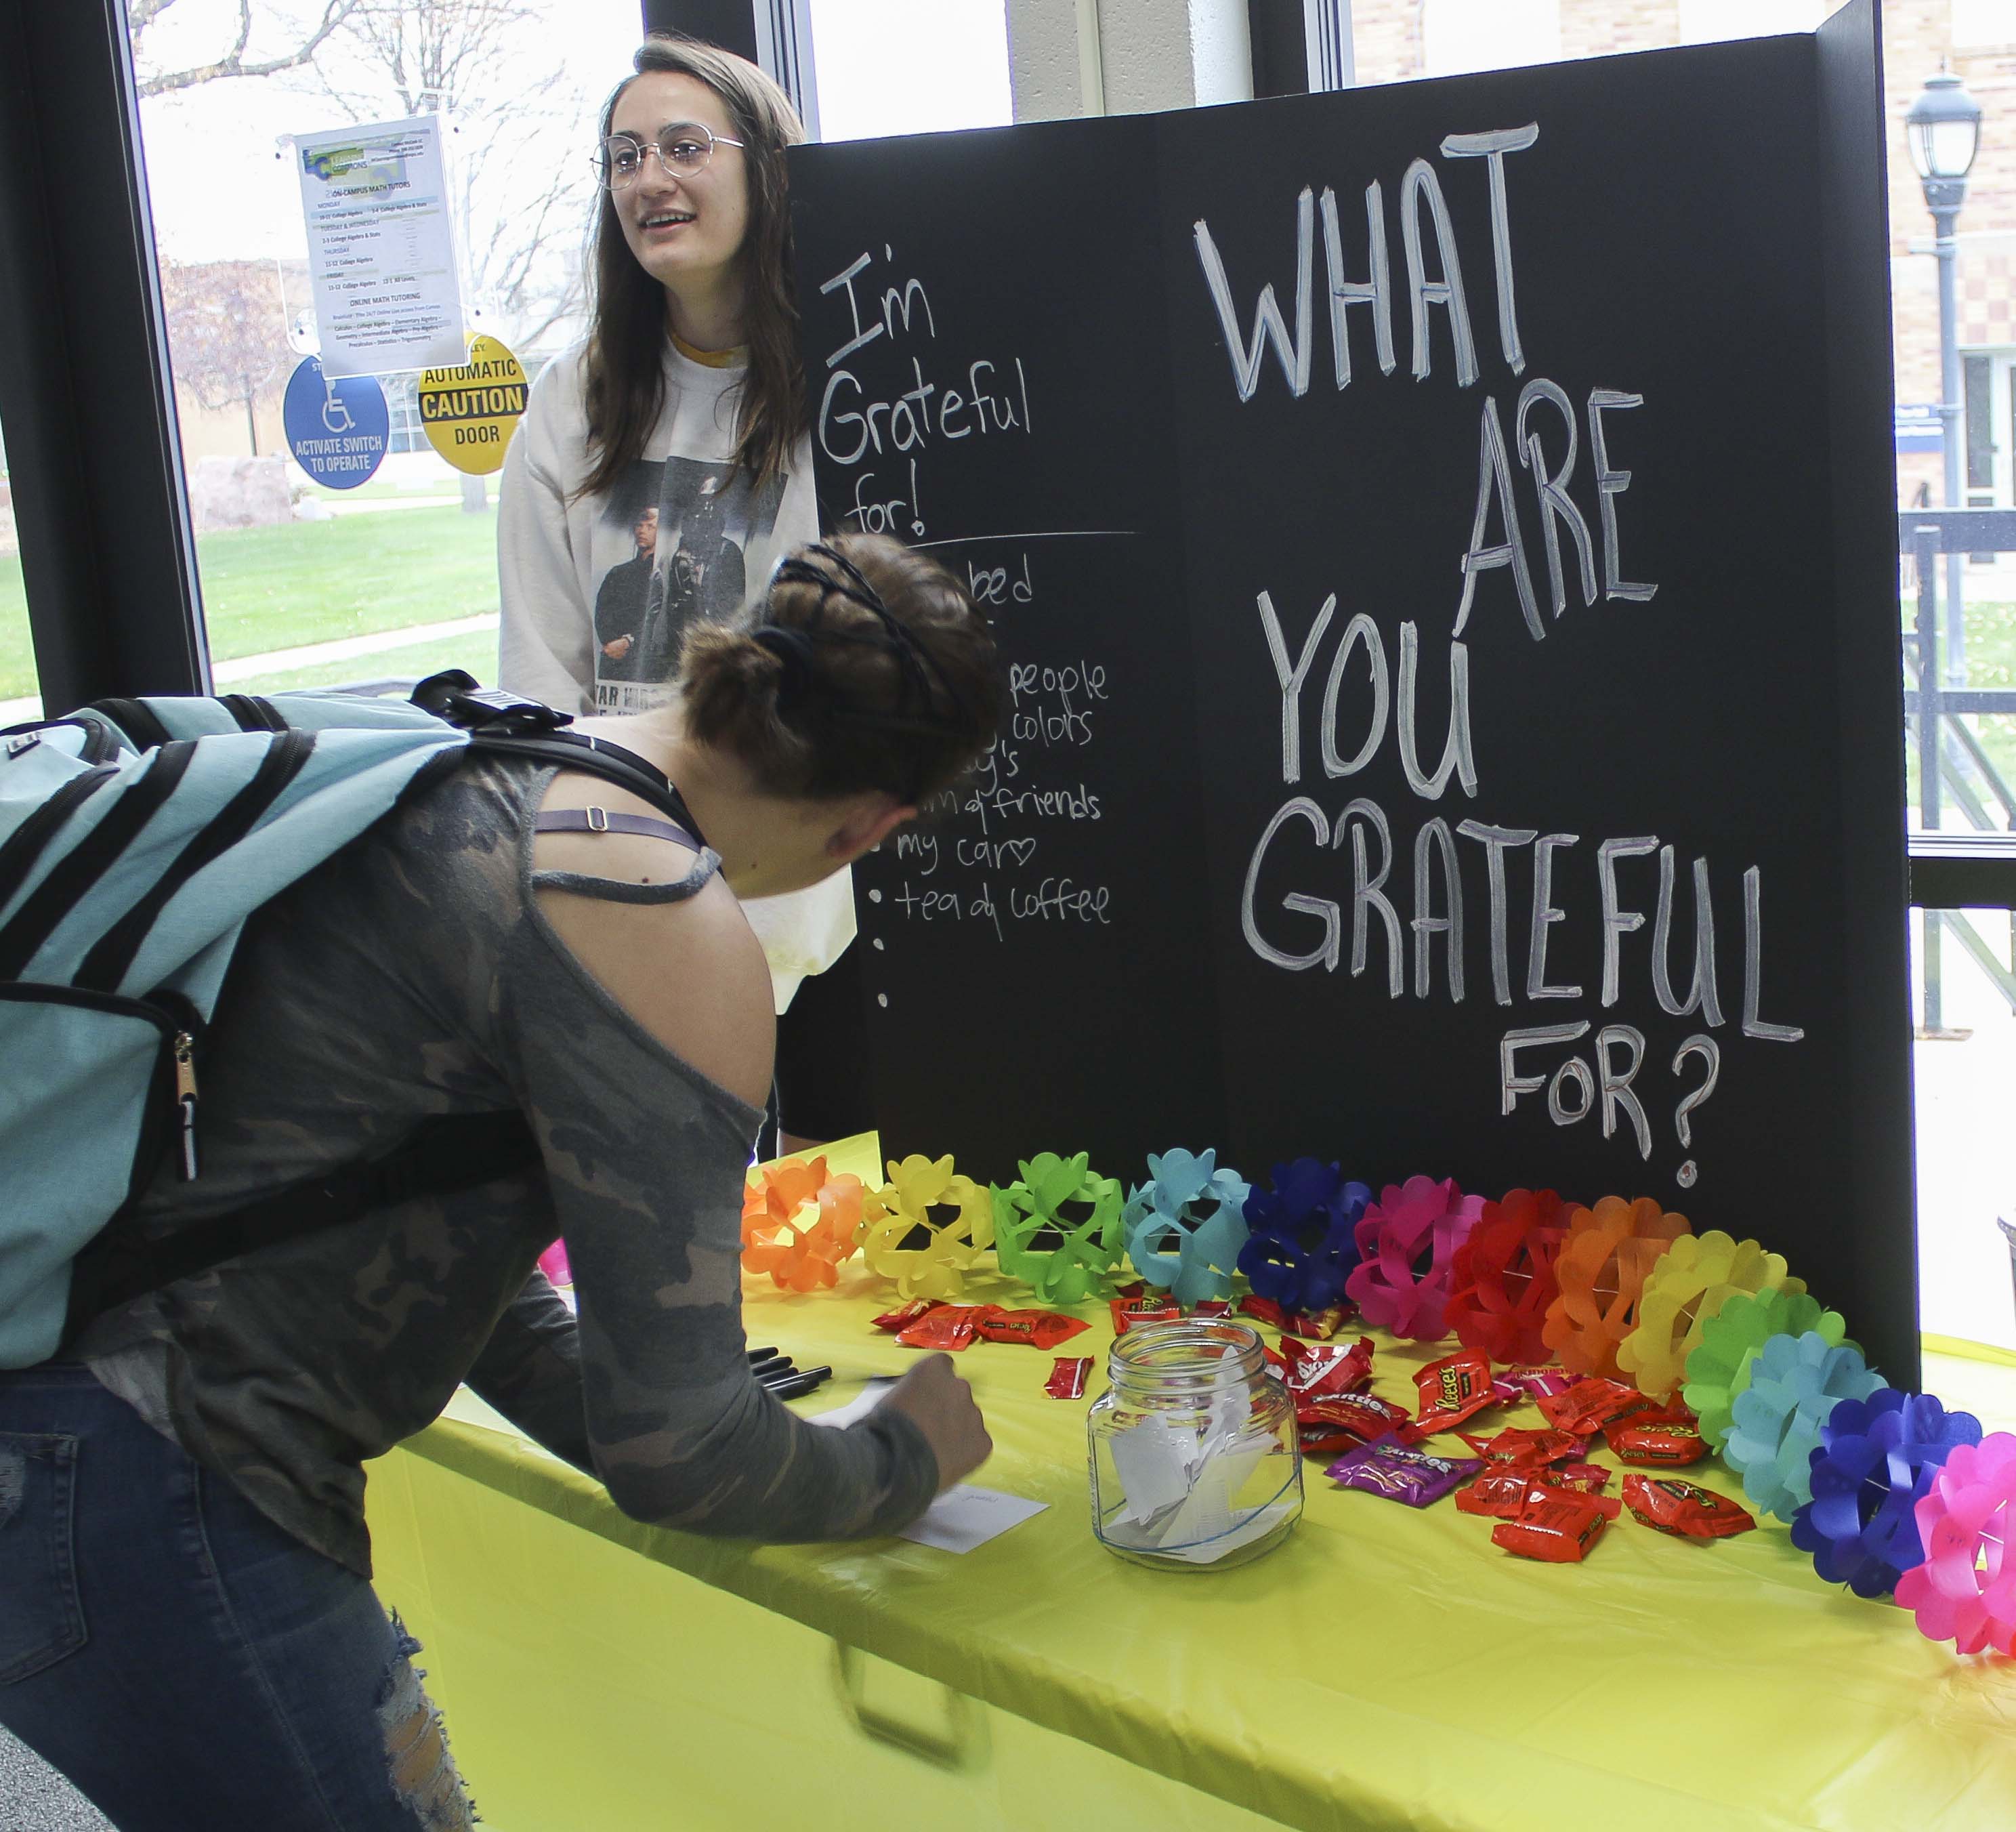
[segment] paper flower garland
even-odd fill
[[[1733,1422],[1732,1406],[1735,1396],[1748,1387],[1756,1354],[1773,1335],[1818,1333],[1831,1347],[1846,1341],[1845,1319],[1802,1290],[1769,1287],[1755,1293],[1733,1293],[1701,1324],[1700,1341],[1686,1355],[1683,1401],[1697,1415],[1703,1438],[1716,1450]]]
[[[1838,1403],[1822,1430],[1822,1446],[1809,1459],[1812,1499],[1795,1513],[1790,1536],[1795,1546],[1813,1556],[1818,1575],[1827,1582],[1847,1584],[1859,1596],[1874,1599],[1892,1591],[1903,1575],[1923,1562],[1924,1553],[1914,1513],[1915,1506],[1931,1489],[1935,1472],[1958,1449],[1981,1442],[1982,1425],[1967,1413],[1947,1412],[1939,1400],[1928,1395],[1909,1395],[1885,1386],[1864,1399]]]
[[[1455,1252],[1446,1319],[1462,1346],[1482,1352],[1495,1362],[1513,1365],[1543,1362],[1549,1355],[1541,1333],[1546,1312],[1558,1293],[1554,1265],[1567,1233],[1568,1210],[1555,1191],[1511,1190],[1501,1202],[1485,1202],[1478,1222]]]
[[[1337,1164],[1304,1157],[1272,1168],[1273,1189],[1251,1188],[1243,1211],[1249,1238],[1239,1252],[1237,1265],[1255,1294],[1292,1312],[1319,1312],[1344,1301],[1345,1279],[1359,1259],[1354,1229],[1371,1197],[1366,1185],[1345,1180]]]
[[[1129,1257],[1147,1281],[1171,1293],[1183,1306],[1231,1296],[1232,1276],[1247,1232],[1241,1212],[1250,1187],[1235,1172],[1216,1168],[1215,1148],[1197,1156],[1179,1149],[1147,1157],[1150,1180],[1130,1193],[1123,1218]],[[1173,1251],[1163,1244],[1172,1239],[1177,1244]]]
[[[955,1171],[952,1155],[934,1161],[915,1154],[888,1165],[889,1184],[866,1197],[862,1254],[871,1271],[895,1280],[901,1298],[953,1300],[962,1292],[963,1275],[994,1238],[991,1193]],[[949,1206],[956,1212],[934,1218],[930,1211]]]
[[[1463,1196],[1454,1182],[1416,1175],[1401,1186],[1388,1186],[1356,1224],[1355,1239],[1361,1260],[1346,1280],[1346,1294],[1358,1305],[1366,1322],[1405,1338],[1434,1341],[1448,1334],[1447,1306],[1456,1254],[1482,1215],[1483,1198]]]
[[[1571,1213],[1568,1237],[1563,1244],[1554,1268],[1560,1292],[1549,1308],[1542,1331],[1543,1342],[1570,1373],[1622,1380],[1617,1348],[1636,1326],[1638,1298],[1653,1265],[1675,1240],[1691,1234],[1685,1216],[1665,1211],[1654,1199],[1607,1197],[1591,1208],[1577,1208]]]
[[[808,1161],[788,1160],[751,1171],[747,1179],[742,1222],[744,1267],[755,1274],[769,1273],[779,1288],[802,1292],[831,1288],[837,1283],[837,1267],[855,1252],[861,1232],[864,1190],[861,1179],[848,1174],[828,1179],[825,1159],[822,1156]]]
[[[1636,1326],[1618,1347],[1619,1370],[1644,1394],[1664,1399],[1682,1382],[1687,1355],[1701,1340],[1703,1325],[1733,1294],[1766,1289],[1805,1290],[1803,1281],[1789,1277],[1785,1260],[1753,1240],[1737,1241],[1719,1229],[1676,1240],[1649,1272],[1638,1300]]]
[[[1089,1172],[1089,1154],[1081,1153],[1067,1160],[1046,1152],[1019,1164],[1022,1179],[1006,1187],[992,1190],[994,1229],[1001,1271],[1027,1283],[1043,1305],[1069,1305],[1102,1294],[1123,1250],[1121,1186],[1116,1179]],[[1039,1249],[1034,1244],[1046,1230],[1057,1237],[1056,1246]],[[1088,1211],[1082,1216],[1066,1216],[1066,1204],[1076,1204]]]
[[[1899,1578],[1896,1601],[1914,1612],[1920,1632],[1934,1640],[1952,1639],[1960,1653],[2016,1653],[2016,1557],[2011,1557],[2011,1537],[2016,1533],[2016,1435],[1998,1431],[1975,1445],[1954,1448],[1914,1508],[1916,1522],[1924,1549],[1924,1562]]]
[[[1858,1348],[1828,1344],[1816,1331],[1799,1336],[1776,1335],[1765,1344],[1755,1360],[1750,1385],[1733,1403],[1733,1423],[1722,1446],[1725,1459],[1742,1476],[1745,1495],[1765,1510],[1788,1522],[1811,1497],[1811,1458],[1839,1401],[1867,1398],[1885,1385],[1881,1376],[1868,1369]]]

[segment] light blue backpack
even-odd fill
[[[650,765],[612,745],[560,730],[568,717],[452,673],[434,676],[406,703],[331,692],[99,702],[69,718],[0,732],[0,1369],[35,1365],[110,1305],[273,1239],[342,1222],[379,1202],[482,1182],[532,1155],[530,1136],[515,1113],[433,1125],[391,1154],[175,1236],[167,1254],[111,1225],[171,1152],[183,1179],[200,1175],[200,1080],[206,1029],[244,923],[259,906],[332,855],[471,750],[533,756],[607,776],[659,804],[684,829],[698,833],[675,790]]]

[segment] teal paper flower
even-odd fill
[[[1831,1344],[1816,1330],[1798,1335],[1779,1334],[1767,1340],[1755,1359],[1748,1387],[1734,1399],[1733,1424],[1723,1445],[1725,1459],[1742,1476],[1745,1495],[1764,1510],[1789,1522],[1811,1499],[1811,1459],[1836,1405],[1845,1399],[1865,1400],[1885,1384],[1881,1376],[1868,1368],[1858,1348]]]
[[[1124,1248],[1121,1186],[1117,1179],[1089,1172],[1089,1154],[1080,1153],[1067,1160],[1045,1152],[1019,1164],[1022,1179],[1007,1187],[992,1188],[998,1261],[1003,1272],[1028,1283],[1037,1298],[1045,1305],[1071,1305],[1103,1294]]]
[[[1248,1235],[1242,1211],[1250,1186],[1233,1171],[1216,1168],[1215,1148],[1197,1156],[1178,1149],[1147,1159],[1151,1180],[1130,1193],[1123,1219],[1129,1256],[1144,1280],[1171,1293],[1183,1306],[1230,1298],[1239,1251]]]
[[[1697,1417],[1701,1434],[1712,1449],[1719,1449],[1733,1423],[1734,1399],[1749,1387],[1758,1352],[1773,1336],[1817,1333],[1830,1347],[1846,1343],[1845,1320],[1806,1293],[1769,1288],[1755,1293],[1739,1292],[1730,1296],[1704,1326],[1701,1339],[1687,1356],[1683,1398]]]

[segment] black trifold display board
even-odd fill
[[[1006,1180],[1035,1152],[1089,1150],[1095,1168],[1136,1182],[1150,1152],[1211,1146],[1251,1180],[1296,1154],[1334,1158],[1373,1187],[1424,1171],[1487,1195],[1549,1186],[1579,1200],[1638,1194],[1784,1253],[1895,1382],[1917,1380],[1901,744],[1881,97],[1874,6],[1857,0],[1819,33],[1197,110],[801,149],[792,156],[797,275],[821,498],[830,527],[892,533],[940,556],[990,611],[1007,663],[1012,718],[979,779],[856,869],[879,1121],[887,1154],[952,1153],[970,1174]]]

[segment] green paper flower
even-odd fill
[[[1104,1292],[1124,1247],[1121,1186],[1118,1180],[1089,1172],[1089,1154],[1082,1153],[1067,1159],[1045,1152],[1019,1164],[1022,1180],[992,1190],[998,1262],[1003,1272],[1028,1283],[1040,1301],[1048,1305],[1071,1305]],[[1035,1246],[1047,1229],[1055,1244]],[[1063,1211],[1074,1204],[1085,1212],[1067,1215]]]
[[[1827,1310],[1809,1294],[1769,1289],[1731,1295],[1704,1326],[1701,1341],[1687,1355],[1683,1398],[1698,1418],[1701,1434],[1712,1447],[1719,1450],[1733,1424],[1734,1399],[1749,1387],[1757,1354],[1773,1335],[1816,1334],[1829,1348],[1846,1343],[1845,1321],[1840,1314]]]

